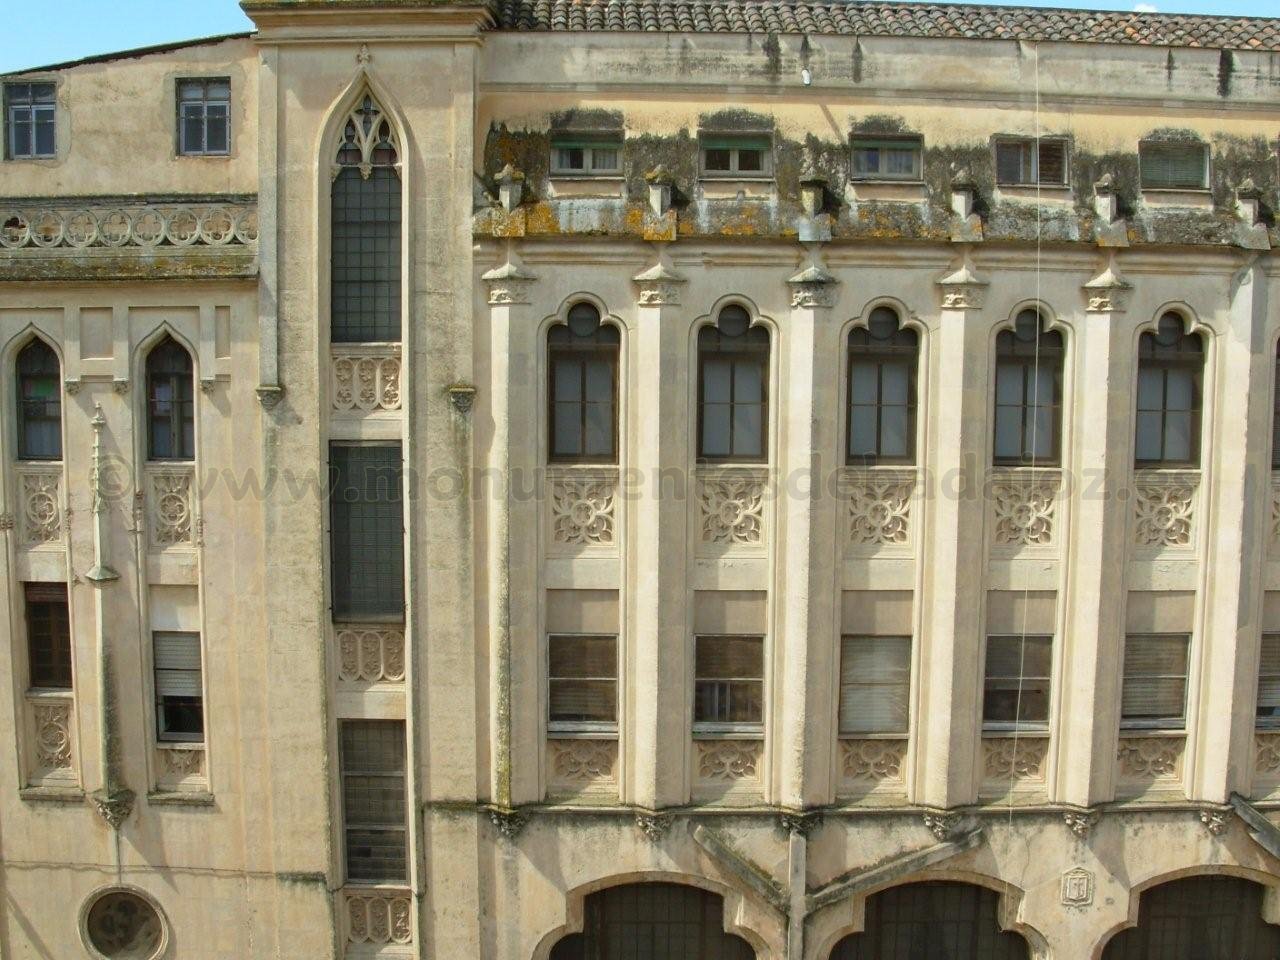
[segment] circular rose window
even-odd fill
[[[107,960],[152,960],[159,956],[165,941],[163,921],[156,907],[146,899],[131,891],[116,889],[101,894],[90,905],[84,917],[84,931],[91,948]]]

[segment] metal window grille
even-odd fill
[[[738,726],[758,728],[763,724],[764,677],[763,670],[763,637],[739,636],[703,636],[695,638],[695,700],[694,717],[695,727],[706,732]]]
[[[620,336],[616,327],[600,323],[600,314],[593,305],[582,303],[570,308],[567,324],[553,327],[548,335],[549,359],[549,385],[550,459],[554,462],[584,462],[613,463],[617,461],[617,403]]]
[[[11,83],[4,86],[6,118],[6,155],[8,159],[27,159],[52,158],[56,156],[56,86],[52,83]]]
[[[71,689],[73,683],[69,616],[66,584],[30,583],[25,585],[26,622],[27,626],[29,687],[39,689]]]
[[[59,362],[53,350],[42,340],[34,339],[18,354],[16,366],[17,376],[18,458],[22,460],[56,461],[62,458],[61,403],[62,387]]]
[[[404,511],[402,485],[402,456],[400,444],[356,445],[334,443],[330,449],[331,488],[330,493],[332,605],[335,620],[404,620]]]
[[[362,882],[404,883],[408,881],[406,781],[406,739],[404,721],[370,720],[348,720],[340,722],[340,755],[346,876],[349,881]]]
[[[844,636],[842,642],[839,712],[839,729],[841,734],[907,734],[909,725],[910,674],[912,651],[912,637]]]
[[[159,632],[153,634],[157,735],[160,741],[201,742],[204,735],[204,715],[200,637],[197,633]]]
[[[169,336],[152,349],[147,358],[146,366],[149,431],[148,460],[193,460],[195,456],[194,426],[195,412],[193,362],[187,350]]]
[[[617,723],[618,672],[616,636],[592,635],[553,635],[548,638],[548,677],[549,725],[556,730],[615,730]]]
[[[212,156],[227,155],[230,150],[230,104],[231,84],[228,78],[179,79],[176,86],[177,98],[178,147],[180,154],[190,156]]]
[[[914,464],[916,453],[916,414],[918,339],[914,331],[901,328],[897,312],[885,306],[873,310],[866,328],[858,328],[850,332],[848,349],[849,371],[848,393],[847,460],[851,465]]]
[[[1016,319],[1014,329],[1001,332],[997,338],[995,409],[994,464],[1056,466],[1060,461],[1060,431],[1064,346],[1061,335],[1055,331],[1045,331],[1043,320],[1037,310],[1023,310]]]
[[[1135,464],[1140,467],[1196,467],[1199,463],[1200,433],[1204,355],[1202,342],[1197,335],[1186,333],[1184,321],[1177,313],[1167,313],[1160,319],[1156,332],[1145,332],[1140,339],[1135,437]]]

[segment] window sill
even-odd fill
[[[207,748],[202,738],[201,740],[161,740],[156,743],[156,749],[182,751],[203,751]]]
[[[1013,725],[1005,726],[993,724],[983,725],[982,734],[983,738],[1002,739],[1046,739],[1050,737],[1050,732],[1047,727],[1029,729],[1025,727],[1018,727]]]
[[[156,791],[147,794],[147,802],[152,805],[159,805],[205,807],[215,806],[215,796],[207,791]]]
[[[1184,189],[1170,188],[1141,188],[1141,198],[1145,206],[1156,208],[1190,208],[1212,210],[1214,206],[1211,190],[1204,188]]]
[[[865,179],[849,181],[847,192],[854,200],[869,201],[904,202],[925,202],[928,198],[928,187],[921,180]]]
[[[694,740],[730,739],[743,740],[761,740],[764,735],[763,725],[727,725],[722,727],[709,725],[695,725],[692,734]]]
[[[1119,732],[1120,738],[1170,737],[1187,737],[1187,732],[1185,728],[1175,728],[1167,726],[1158,726],[1146,727],[1122,725]]]
[[[996,188],[997,199],[1038,202],[1048,202],[1056,204],[1070,204],[1073,200],[1073,192],[1070,186],[1057,184],[1050,185],[1022,184],[999,184]]]
[[[703,199],[708,200],[763,200],[772,199],[775,191],[773,177],[746,178],[740,177],[709,177],[704,175],[699,182]]]
[[[85,795],[83,789],[77,786],[28,786],[19,789],[20,799],[27,802],[74,804],[84,803]]]
[[[549,725],[546,736],[547,740],[606,740],[610,741],[618,739],[618,731],[615,725],[611,728],[582,726],[578,725],[561,727]]]
[[[622,176],[567,176],[553,175],[550,179],[551,197],[558,199],[590,198],[605,199],[622,199],[625,180]]]
[[[895,733],[879,732],[852,732],[842,731],[838,733],[839,740],[867,740],[900,741],[909,738],[909,733],[905,731]]]

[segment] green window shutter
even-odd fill
[[[766,136],[716,135],[705,135],[700,138],[700,145],[702,149],[721,149],[762,150],[767,152],[771,146],[771,139]]]
[[[333,616],[337,620],[404,618],[404,527],[401,448],[399,444],[357,446],[331,444],[331,567]]]
[[[1205,188],[1206,160],[1205,145],[1197,143],[1147,143],[1140,146],[1141,178],[1143,188],[1170,189],[1201,189]]]

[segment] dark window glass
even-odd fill
[[[18,426],[17,436],[19,460],[60,460],[62,455],[61,410],[62,385],[58,360],[53,350],[42,340],[34,339],[17,356]]]
[[[699,636],[696,640],[695,673],[695,725],[734,724],[759,725],[763,723],[763,637]]]
[[[1048,726],[1051,686],[1052,636],[992,636],[987,639],[983,709],[984,724],[991,729],[1044,729]]]
[[[177,83],[178,141],[179,153],[185,155],[224,155],[229,152],[230,136],[230,80],[226,78],[181,79]]]
[[[1125,638],[1122,692],[1121,727],[1138,728],[1183,729],[1185,725],[1189,645],[1190,637],[1186,635],[1130,635]]]
[[[621,142],[610,139],[577,141],[571,140],[555,140],[552,145],[552,173],[575,175],[615,175],[621,172]]]
[[[561,462],[617,462],[617,380],[620,337],[617,328],[600,323],[600,314],[592,304],[580,303],[570,308],[567,324],[553,327],[549,333],[549,382],[550,460]]]
[[[720,312],[717,325],[700,329],[698,341],[699,364],[698,387],[699,419],[698,457],[706,461],[764,461],[767,455],[769,336],[764,328],[751,326],[749,313],[739,305],[729,305]]]
[[[921,141],[917,138],[897,139],[858,139],[853,141],[853,179],[919,180],[921,173]]]
[[[1259,726],[1274,726],[1280,723],[1280,634],[1271,633],[1262,635],[1262,647],[1260,660],[1256,714]]]
[[[548,656],[549,720],[552,727],[587,725],[617,725],[617,639],[612,636],[553,635],[548,638]]]
[[[724,932],[724,906],[721,896],[695,888],[665,883],[640,883],[609,888],[590,895],[585,900],[582,933],[567,935],[552,948],[549,960],[755,960],[756,954],[744,940]]]
[[[5,85],[6,131],[6,154],[9,159],[53,158],[56,154],[55,131],[56,103],[56,89],[53,83],[14,83]]]
[[[1067,143],[1062,140],[1039,140],[1032,138],[1000,140],[995,145],[997,181],[1001,184],[1012,185],[1028,185],[1061,186],[1067,184]]]
[[[331,474],[331,552],[333,617],[337,620],[379,619],[401,621],[404,615],[404,523],[402,481],[402,457],[400,445],[330,445]]]
[[[916,442],[916,382],[918,359],[918,341],[915,332],[901,328],[896,311],[880,306],[872,312],[867,327],[854,329],[849,337],[848,426],[847,460],[851,464],[909,464],[915,462]]]
[[[1264,887],[1240,878],[1216,875],[1189,877],[1156,886],[1141,893],[1136,927],[1120,931],[1106,944],[1101,960],[1267,960],[1280,956],[1280,928],[1263,921]]]
[[[169,336],[150,350],[146,365],[149,435],[148,456],[149,460],[193,460],[195,456],[194,429],[194,383],[192,358],[187,350]]]
[[[830,955],[830,960],[1029,960],[1030,952],[1026,941],[1018,934],[1001,930],[998,919],[999,896],[995,891],[967,884],[950,882],[923,882],[893,887],[870,896],[866,902],[864,932],[841,939]]]
[[[701,145],[701,172],[703,176],[740,176],[754,178],[770,175],[771,169],[771,143],[767,137],[722,137],[712,136],[703,138]]]
[[[1140,339],[1135,432],[1135,464],[1140,467],[1194,467],[1199,465],[1201,391],[1204,357],[1201,340],[1198,336],[1186,333],[1182,318],[1174,313],[1167,313],[1160,319],[1156,331],[1144,333]]]
[[[358,882],[404,883],[408,881],[406,782],[406,748],[405,727],[402,721],[370,720],[348,720],[340,722],[340,757],[347,880]]]
[[[1041,315],[1036,310],[1024,310],[1016,317],[1014,330],[1001,332],[997,339],[995,410],[994,463],[1004,465],[1057,465],[1060,461],[1060,431],[1063,357],[1064,353],[1062,338],[1057,332],[1045,331]]]
[[[43,689],[72,689],[72,669],[71,644],[66,584],[30,583],[25,586],[25,598],[28,641],[29,687]]]
[[[199,742],[203,740],[204,723],[201,652],[199,635],[194,633],[158,632],[153,635],[154,652],[155,689],[157,708],[157,737],[162,741]]]
[[[1201,143],[1184,143],[1160,141],[1139,143],[1141,186],[1145,189],[1203,189],[1207,186],[1208,154],[1206,145]]]

